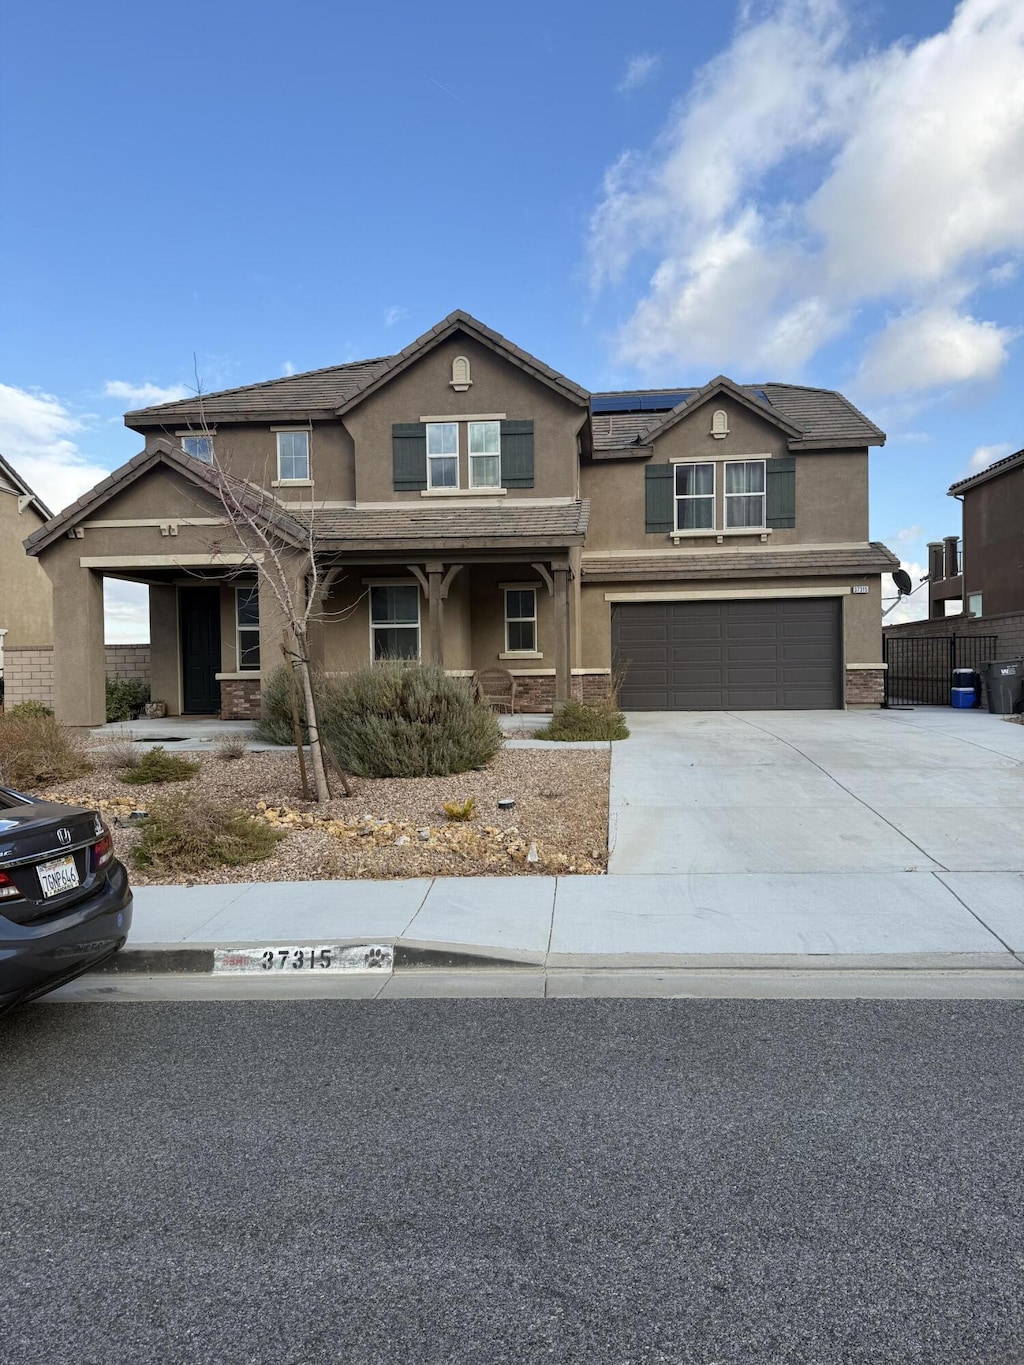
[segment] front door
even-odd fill
[[[180,588],[179,595],[184,714],[218,715],[221,707],[220,688],[215,676],[221,669],[220,592],[218,588]]]

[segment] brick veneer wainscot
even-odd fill
[[[224,720],[258,720],[261,714],[261,680],[258,676],[251,679],[228,679],[220,681],[221,703],[220,718]]]
[[[884,687],[885,671],[881,669],[848,669],[846,673],[845,690],[845,698],[847,706],[881,706],[884,700]]]
[[[554,712],[555,678],[553,674],[537,674],[533,675],[516,675],[516,709],[518,713],[543,714]],[[594,702],[605,699],[609,691],[610,677],[608,673],[572,675],[571,684],[571,695],[575,700]]]

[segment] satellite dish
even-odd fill
[[[909,574],[904,569],[898,569],[892,573],[892,578],[900,594],[905,595],[910,594],[912,590],[912,581]]]

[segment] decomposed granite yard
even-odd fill
[[[353,779],[354,794],[319,807],[302,799],[295,752],[251,752],[229,761],[214,753],[187,753],[201,765],[194,778],[171,784],[127,785],[99,751],[94,751],[95,768],[80,778],[50,786],[43,796],[100,810],[113,829],[117,854],[130,867],[135,884],[234,882],[574,873],[601,874],[608,868],[608,750],[502,750],[487,768],[442,778]],[[132,865],[130,854],[140,836],[127,817],[170,794],[185,792],[197,803],[227,801],[287,835],[267,859],[239,866],[211,868],[201,873],[158,876]],[[443,803],[472,800],[476,803],[470,820],[449,821]],[[498,809],[501,799],[513,799],[513,809]]]

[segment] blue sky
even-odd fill
[[[4,194],[0,352],[0,449],[55,507],[69,501],[139,448],[120,414],[193,384],[193,354],[207,390],[397,350],[456,306],[465,308],[589,388],[703,382],[722,370],[740,381],[781,380],[841,388],[890,434],[872,460],[872,531],[923,572],[925,542],[958,529],[957,505],[944,492],[954,478],[1024,444],[1024,273],[1024,9],[1019,0],[727,3],[524,3],[511,7],[381,3],[375,6],[180,3],[171,8],[95,2],[7,8],[0,65]],[[107,637],[144,638],[138,596],[113,589]]]

